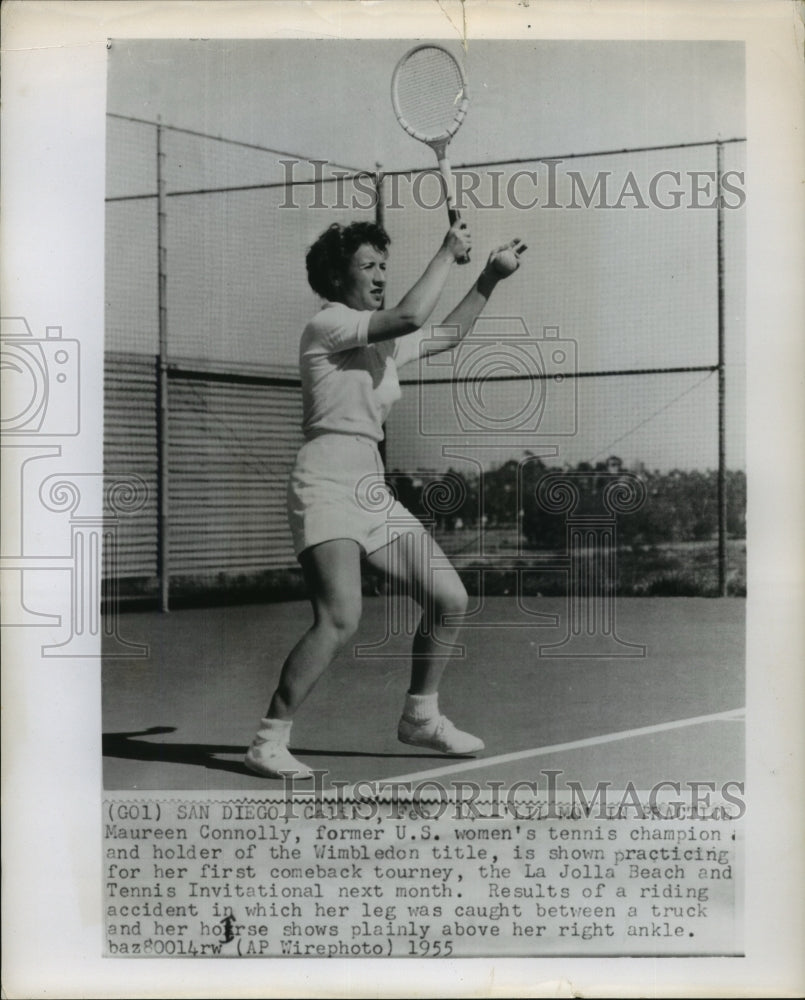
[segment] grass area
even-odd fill
[[[617,553],[614,576],[615,580],[614,592],[623,597],[660,596],[681,596],[700,597],[719,596],[718,549],[716,541],[621,547]],[[487,538],[484,557],[473,557],[461,551],[455,540],[451,543],[445,538],[444,548],[460,566],[460,571],[468,590],[476,589],[479,570],[483,572],[485,594],[505,595],[516,593],[518,574],[523,593],[532,596],[564,595],[567,591],[568,573],[561,569],[564,552],[514,551],[505,544],[495,551]],[[727,595],[737,597],[746,597],[746,540],[729,540],[727,546]],[[595,568],[591,565],[589,571],[581,566],[580,573],[589,579]],[[598,557],[594,551],[585,557],[590,563]],[[507,562],[506,568],[495,569],[500,562]]]
[[[671,544],[646,548],[636,551],[625,550],[619,553],[618,565],[619,577],[619,592],[624,596],[718,596],[718,562],[717,543],[713,542]],[[746,540],[729,540],[727,544],[726,579],[728,596],[746,597]]]

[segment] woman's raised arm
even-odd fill
[[[425,324],[436,306],[449,274],[451,266],[454,262],[469,253],[471,246],[471,239],[465,223],[458,222],[449,229],[441,246],[420,277],[395,307],[375,311],[370,320],[368,331],[368,342],[382,341],[413,332]]]
[[[444,327],[437,341],[433,341],[433,349],[428,348],[428,338],[423,339],[422,353],[430,354],[449,349],[459,343],[468,332],[484,308],[491,294],[498,282],[510,276],[520,267],[520,255],[528,248],[518,237],[492,251],[480,276],[461,301],[445,318],[440,325]]]

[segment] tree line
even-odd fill
[[[478,528],[519,530],[523,544],[534,549],[559,549],[565,546],[566,515],[547,513],[537,500],[540,481],[549,473],[556,473],[560,467],[546,465],[540,458],[528,455],[520,461],[512,459],[475,477],[452,467],[443,473],[408,474],[395,469],[388,476],[389,485],[402,504],[423,520],[434,524],[438,531],[453,531]],[[618,515],[617,523],[619,543],[630,546],[651,546],[664,543],[703,541],[716,537],[718,529],[718,479],[716,470],[688,470],[652,471],[639,464],[631,472],[642,481],[646,500],[632,513]],[[603,461],[563,467],[580,493],[580,512],[602,513],[602,491],[625,469],[616,455]],[[745,538],[746,480],[744,470],[726,470],[727,537]]]

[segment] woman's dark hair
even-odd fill
[[[342,293],[336,279],[342,279],[354,254],[361,245],[368,244],[380,252],[385,252],[391,241],[385,230],[376,224],[367,222],[355,222],[345,226],[335,223],[324,231],[310,248],[306,256],[306,265],[309,284],[315,292],[323,298],[332,301],[338,301]]]

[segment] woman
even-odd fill
[[[295,548],[313,604],[314,623],[286,659],[268,711],[245,757],[246,767],[262,776],[309,778],[312,772],[288,752],[292,718],[336,654],[355,633],[361,614],[360,556],[390,576],[421,604],[423,614],[413,642],[411,680],[397,734],[402,742],[449,754],[468,755],[484,749],[481,739],[456,729],[438,710],[438,685],[458,630],[453,622],[466,611],[467,596],[459,577],[434,540],[422,546],[423,525],[387,493],[378,448],[386,415],[400,393],[397,369],[428,351],[428,339],[423,332],[454,263],[467,257],[472,245],[465,223],[454,224],[419,279],[394,308],[383,308],[389,238],[383,228],[361,221],[345,227],[333,223],[316,241],[306,256],[309,284],[326,302],[302,334],[300,355],[305,443],[299,453],[288,487],[289,515]],[[524,244],[514,239],[491,254],[478,280],[443,323],[455,332],[455,344],[469,331],[498,281],[516,271]],[[451,347],[440,330],[439,351]]]

